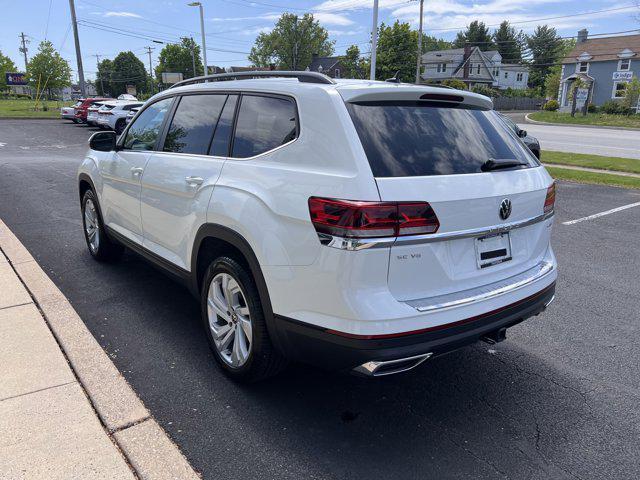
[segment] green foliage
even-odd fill
[[[390,27],[382,23],[379,28],[379,32],[376,65],[376,79],[381,80],[394,77],[399,70],[399,78],[405,82],[413,82],[415,78],[416,61],[417,51],[417,32],[411,28],[409,23],[396,21]]]
[[[127,85],[135,85],[137,93],[143,91],[147,85],[147,74],[143,62],[130,51],[119,53],[112,62],[109,80],[109,87],[111,95],[115,97],[119,95],[127,92]]]
[[[561,58],[566,47],[562,40],[557,34],[556,29],[545,25],[541,26],[537,26],[533,34],[527,37],[527,45],[530,50],[532,58],[532,64],[530,67],[529,84],[533,87],[544,87],[546,77],[550,73],[552,68]]]
[[[540,97],[540,91],[537,89],[529,89],[531,88],[523,89],[516,89],[508,88],[504,90],[500,90],[500,96],[509,97],[518,97],[533,98]]]
[[[158,59],[158,64],[155,69],[156,78],[158,82],[162,82],[162,73],[182,73],[185,79],[200,75],[204,72],[201,57],[200,48],[192,38],[182,38],[181,44],[167,44],[160,52]],[[195,56],[195,74],[193,67],[193,60]]]
[[[606,114],[617,115],[629,115],[633,112],[631,108],[627,107],[624,101],[609,100],[602,104],[599,110]]]
[[[630,111],[638,107],[638,102],[640,98],[640,81],[638,77],[634,77],[631,82],[626,85],[625,92],[625,96],[623,102],[624,106]]]
[[[591,103],[589,103],[587,107],[588,114],[589,113],[596,113],[598,110],[597,106]]]
[[[467,87],[466,83],[461,80],[457,79],[448,79],[443,81],[442,80],[441,84],[447,86],[460,90],[465,90],[468,88]]]
[[[335,42],[329,40],[328,31],[315,20],[312,14],[305,14],[301,16],[285,12],[279,19],[271,32],[259,34],[248,58],[250,62],[259,67],[267,67],[274,63],[279,69],[290,70],[305,70],[311,63],[313,53],[323,57],[333,55]]]
[[[552,99],[557,99],[560,85],[561,77],[561,68],[559,65],[551,68],[546,77],[544,81],[544,91],[547,98]]]
[[[453,43],[455,48],[462,48],[467,44],[471,46],[478,46],[482,51],[490,50],[495,47],[492,36],[489,31],[484,22],[481,22],[476,20],[476,21],[471,22],[465,31],[458,32],[456,37]]]
[[[3,91],[7,87],[6,82],[6,78],[5,73],[10,72],[17,72],[17,68],[13,61],[7,56],[3,55],[0,50],[0,92]]]
[[[560,107],[559,103],[556,99],[552,99],[550,100],[549,100],[544,104],[543,109],[547,111],[557,111]]]
[[[519,63],[522,59],[522,50],[526,40],[522,31],[517,32],[514,27],[510,26],[509,22],[505,20],[500,24],[499,28],[494,31],[493,36],[496,48],[502,57],[502,62],[507,64],[512,63]]]
[[[360,57],[360,51],[357,45],[352,45],[347,48],[345,55],[342,59],[342,64],[344,71],[342,77],[347,78],[362,79],[366,78],[368,70],[368,62]]]
[[[499,96],[500,96],[500,93],[496,90],[484,85],[476,85],[470,90],[474,93],[477,93],[492,98]]]
[[[108,59],[104,59],[98,63],[98,69],[96,75],[96,88],[98,95],[105,96],[109,95],[111,90],[110,83],[110,76],[113,69],[113,64],[112,60]]]
[[[49,90],[62,88],[71,85],[71,68],[69,64],[54,48],[52,42],[44,40],[39,44],[38,51],[30,60],[27,67],[27,73],[30,81],[36,88]]]
[[[442,50],[453,48],[452,42],[437,38],[433,36],[425,35],[423,33],[422,44],[422,53],[433,51]]]

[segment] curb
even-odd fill
[[[617,130],[636,131],[640,131],[640,128],[626,127],[605,126],[591,125],[576,124],[556,123],[545,122],[531,119],[530,117],[531,113],[535,113],[537,112],[532,112],[525,115],[526,122],[533,124],[566,127],[572,127],[591,128],[604,129]]]
[[[200,479],[178,448],[162,429],[92,335],[66,298],[8,227],[0,219],[0,248],[35,302],[88,398],[107,434],[121,451],[138,478],[151,480],[178,479]]]
[[[547,167],[581,171],[601,174],[614,175],[626,177],[636,178],[640,178],[640,174],[635,173],[631,172],[623,172],[611,170],[601,169],[571,165],[552,163],[544,163],[543,161],[543,166]]]
[[[0,116],[0,120],[44,120],[48,121],[59,120],[59,121],[66,120],[59,117],[33,117],[11,116]]]

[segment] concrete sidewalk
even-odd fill
[[[91,335],[66,299],[0,219],[0,355],[0,476],[3,480],[26,479],[195,479],[199,478],[178,449],[155,421],[102,349]]]

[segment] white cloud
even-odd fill
[[[138,14],[130,12],[124,11],[109,11],[104,14],[105,17],[117,17],[138,18],[142,18],[142,16]]]
[[[355,23],[350,19],[344,15],[326,12],[314,12],[313,15],[315,20],[318,20],[320,23],[328,25],[347,26]]]
[[[280,18],[281,14],[279,13],[268,13],[261,15],[257,16],[245,17],[213,17],[208,19],[208,21],[215,22],[237,22],[253,20],[253,21],[258,20],[276,20]]]

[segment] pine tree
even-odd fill
[[[500,24],[499,28],[494,31],[493,38],[496,48],[501,55],[503,63],[511,64],[520,63],[522,60],[522,51],[525,40],[523,32],[516,32],[515,28],[510,26],[509,22],[505,20]]]

